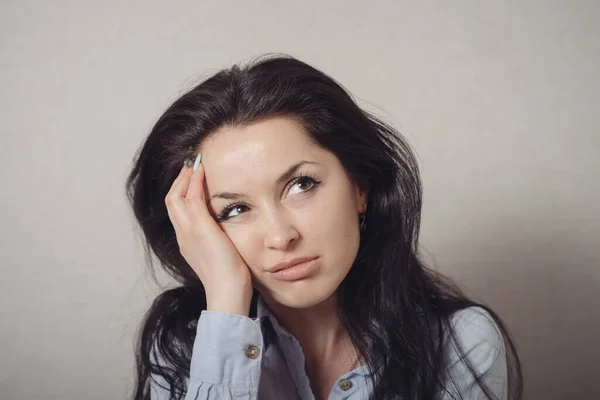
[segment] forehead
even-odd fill
[[[278,177],[292,165],[302,161],[310,161],[318,163],[326,167],[337,165],[337,159],[334,155],[313,142],[308,134],[301,124],[290,118],[278,117],[258,122],[242,127],[225,127],[220,129],[200,146],[202,160],[206,173],[206,184],[209,194],[224,191],[249,192],[254,187],[258,188],[272,185]]]
[[[201,145],[202,161],[205,168],[207,185],[223,187],[225,181],[228,187],[233,186],[238,187],[251,179],[262,177],[268,179],[274,179],[291,165],[303,160],[324,163],[331,161],[331,154],[314,143],[303,127],[292,118],[278,117],[254,123],[243,127],[223,127]]]

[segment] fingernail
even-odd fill
[[[187,167],[191,167],[193,166],[193,162],[190,160],[186,160],[184,163],[185,166]]]
[[[201,160],[201,154],[198,154],[194,163],[194,167],[193,168],[195,172],[197,170]]]

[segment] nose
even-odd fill
[[[270,220],[266,224],[266,229],[264,239],[264,243],[265,247],[273,249],[284,250],[293,242],[297,241],[300,235],[298,231],[288,219],[278,215],[268,219]]]

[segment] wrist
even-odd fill
[[[252,289],[248,290],[240,290],[239,288],[235,290],[225,289],[219,290],[215,293],[207,294],[207,311],[214,311],[240,315],[249,316],[252,293]]]

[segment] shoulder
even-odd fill
[[[505,368],[505,353],[504,338],[492,315],[482,307],[468,307],[454,313],[450,319],[450,328],[453,332],[455,341],[451,335],[447,338],[449,362],[450,367],[459,367],[467,358],[478,374],[484,374],[493,369],[500,369]]]
[[[466,341],[485,338],[489,340],[501,340],[502,336],[500,330],[491,314],[483,308],[478,306],[473,306],[457,311],[451,316],[450,323],[456,334]]]

